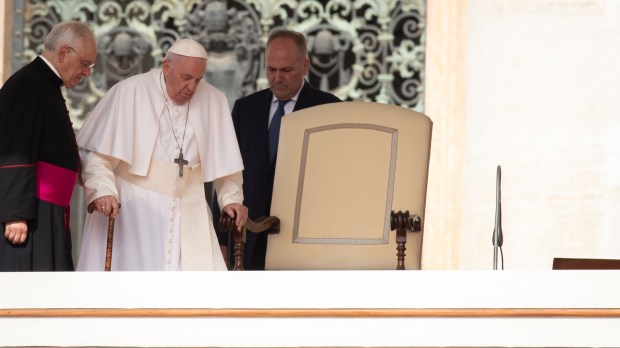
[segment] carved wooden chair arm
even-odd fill
[[[280,221],[278,217],[272,216],[263,216],[254,221],[248,218],[248,219],[245,225],[246,230],[251,232],[256,233],[266,232],[270,234],[275,234],[279,233],[280,227]]]
[[[233,270],[243,270],[244,246],[246,230],[255,233],[279,233],[280,225],[280,219],[274,216],[261,217],[255,221],[248,219],[242,231],[237,230],[234,219],[224,213],[221,215],[219,223],[221,231],[231,234],[234,247],[234,261]],[[410,215],[409,211],[404,212],[400,211],[396,212],[392,211],[390,224],[392,230],[396,230],[397,252],[397,270],[405,270],[405,252],[406,248],[407,232],[422,232],[422,222],[420,216],[416,214]]]
[[[231,233],[234,251],[234,262],[232,270],[243,270],[244,248],[246,230],[255,233],[279,233],[280,227],[280,222],[279,218],[272,216],[261,217],[255,221],[248,219],[242,231],[238,230],[235,223],[235,220],[226,213],[222,213],[219,220],[220,231],[230,234]]]

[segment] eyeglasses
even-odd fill
[[[81,64],[83,69],[87,69],[85,68],[92,69],[95,65],[95,63],[91,63],[85,59],[73,48],[69,46],[69,49],[76,53],[82,60]]]

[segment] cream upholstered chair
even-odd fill
[[[266,269],[274,270],[331,269],[421,269],[421,253],[432,127],[430,118],[420,113],[398,106],[367,102],[343,102],[317,106],[292,113],[282,119],[271,209],[272,218],[261,227],[250,221],[246,227],[250,230],[263,230],[279,221],[274,233],[269,233],[266,265]],[[235,266],[240,269],[242,257],[242,234],[237,233],[236,242]]]

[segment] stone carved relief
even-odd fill
[[[187,17],[192,26],[188,29],[189,36],[195,38],[204,45],[209,54],[209,60],[205,76],[206,80],[216,86],[225,93],[231,107],[235,100],[256,90],[254,84],[257,74],[259,61],[255,59],[262,48],[259,21],[254,10],[244,2],[238,1],[208,1],[200,5],[191,13]]]
[[[146,71],[145,67],[152,67],[154,64],[153,59],[150,55],[152,48],[151,44],[139,32],[126,27],[120,27],[112,30],[104,34],[98,38],[98,47],[99,57],[98,62],[101,67],[98,72],[97,76],[102,83],[98,87],[102,90],[107,90],[116,83],[126,78]]]
[[[203,43],[210,56],[205,79],[226,93],[231,105],[237,98],[267,87],[264,68],[264,44],[271,31],[280,28],[288,28],[305,33],[308,41],[311,66],[308,78],[312,85],[332,92],[345,100],[363,100],[394,104],[423,111],[424,84],[425,0],[245,0],[46,0],[28,0],[16,4],[16,11],[23,14],[24,28],[15,28],[14,32],[22,33],[22,54],[15,57],[14,70],[33,59],[42,49],[43,39],[53,25],[63,20],[73,19],[89,23],[98,38],[99,52],[92,76],[73,89],[66,91],[70,111],[77,129],[100,98],[115,83],[125,78],[160,66],[167,49],[178,38],[191,37]]]

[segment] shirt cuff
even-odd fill
[[[214,180],[214,185],[216,190],[218,203],[221,211],[226,205],[234,203],[243,204],[243,193],[242,189],[243,179],[241,171],[236,173],[223,177]]]
[[[114,171],[120,160],[87,150],[83,150],[82,160],[83,164],[81,175],[84,186],[85,196],[86,203],[90,203],[96,199],[105,196],[114,196],[118,201],[118,192],[116,186],[116,182]]]

